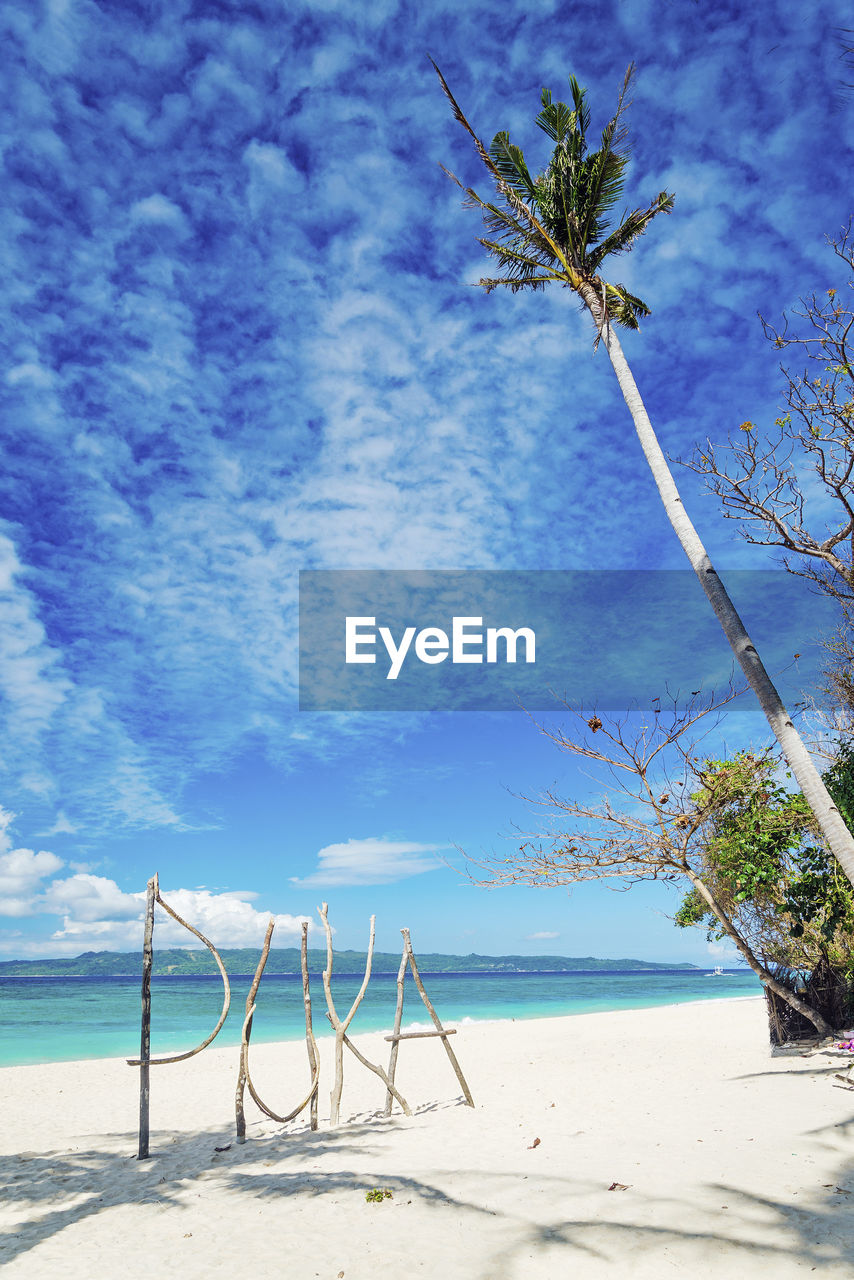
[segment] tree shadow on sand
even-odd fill
[[[830,1186],[807,1186],[789,1201],[718,1183],[705,1184],[722,1208],[707,1213],[701,1231],[680,1225],[697,1218],[697,1200],[664,1197],[643,1187],[643,1170],[625,1194],[606,1196],[607,1189],[573,1170],[565,1176],[543,1173],[525,1181],[518,1172],[455,1167],[453,1193],[441,1187],[449,1174],[437,1173],[432,1181],[400,1173],[387,1144],[398,1121],[365,1116],[338,1129],[312,1132],[306,1126],[262,1132],[262,1122],[245,1146],[235,1143],[231,1126],[156,1137],[153,1159],[141,1163],[128,1154],[135,1142],[132,1132],[108,1135],[99,1149],[25,1153],[5,1161],[0,1174],[0,1198],[18,1205],[19,1228],[0,1238],[0,1259],[10,1261],[82,1220],[123,1205],[153,1203],[166,1208],[187,1209],[187,1193],[215,1185],[224,1193],[294,1204],[352,1193],[362,1198],[367,1185],[391,1188],[396,1202],[417,1201],[429,1209],[431,1234],[460,1223],[479,1242],[471,1258],[471,1280],[511,1280],[534,1254],[552,1275],[584,1259],[618,1263],[630,1254],[634,1273],[664,1257],[672,1264],[682,1245],[694,1263],[697,1249],[736,1276],[750,1259],[772,1269],[778,1263],[823,1271],[832,1266],[854,1270],[854,1160],[845,1158]],[[811,1134],[838,1153],[840,1141],[851,1139],[854,1117]],[[546,1202],[578,1206],[578,1212],[556,1217],[544,1210]],[[332,1170],[321,1167],[329,1155],[335,1160]],[[416,1117],[436,1108],[428,1105]]]
[[[244,1144],[237,1143],[232,1126],[153,1136],[151,1158],[141,1162],[132,1153],[137,1139],[132,1131],[105,1134],[97,1147],[58,1151],[29,1151],[5,1158],[0,1168],[0,1202],[16,1206],[17,1229],[0,1233],[0,1263],[11,1261],[53,1236],[91,1216],[123,1205],[152,1203],[165,1207],[186,1208],[185,1191],[197,1183],[202,1189],[210,1177],[236,1191],[287,1197],[298,1195],[310,1197],[365,1185],[365,1175],[354,1171],[308,1172],[302,1163],[307,1159],[321,1159],[331,1152],[342,1160],[363,1160],[377,1154],[376,1140],[397,1122],[369,1113],[339,1128],[311,1131],[306,1124],[263,1132],[266,1121],[256,1122],[254,1135]],[[437,1189],[412,1179],[413,1193],[437,1201],[444,1199]],[[430,1103],[416,1110],[415,1115],[427,1114],[454,1104]],[[252,1168],[261,1161],[270,1169],[262,1179]]]
[[[772,1065],[766,1069],[733,1076],[733,1080],[745,1080],[763,1078],[777,1078],[784,1081],[794,1076],[829,1077],[838,1075],[843,1077],[849,1072],[854,1073],[854,1060],[850,1052],[830,1048],[821,1050],[786,1055],[786,1071]],[[784,1056],[778,1052],[774,1056],[778,1058]]]

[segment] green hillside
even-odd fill
[[[591,957],[454,955],[416,952],[419,968],[426,973],[467,972],[544,972],[680,969],[695,969],[691,964],[666,965],[632,959],[603,959]],[[137,976],[141,971],[141,953],[105,952],[87,952],[75,958],[32,960],[15,960],[0,962],[0,977],[17,976]],[[155,976],[215,974],[217,969],[211,953],[204,949],[155,949],[153,972]],[[229,975],[253,974],[258,961],[260,948],[222,949],[223,962]],[[299,974],[300,954],[297,948],[271,949],[266,969],[267,974]],[[334,965],[336,974],[364,972],[365,952],[336,949]],[[398,973],[400,953],[374,952],[373,973]],[[309,966],[312,972],[320,972],[325,966],[326,950],[309,949]]]

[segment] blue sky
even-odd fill
[[[477,221],[437,165],[482,185],[477,160],[451,116],[426,56],[433,55],[482,136],[506,127],[538,167],[548,142],[532,125],[543,84],[562,95],[570,70],[589,88],[596,127],[612,108],[627,63],[636,60],[628,207],[669,188],[677,204],[620,265],[620,278],[652,306],[653,316],[625,346],[665,448],[673,455],[776,411],[781,381],[755,313],[777,316],[801,294],[838,284],[824,239],[848,221],[852,95],[845,96],[837,33],[848,21],[847,5],[623,0],[594,3],[281,3],[11,1],[0,16],[7,67],[3,124],[3,464],[0,470],[0,583],[3,728],[0,952],[11,957],[137,946],[140,891],[155,868],[170,896],[222,945],[254,945],[273,911],[283,946],[323,896],[343,946],[359,946],[375,910],[379,945],[395,949],[404,924],[421,950],[586,954],[708,961],[705,941],[670,924],[675,898],[663,889],[477,892],[444,865],[455,849],[498,849],[528,814],[519,797],[558,782],[568,794],[590,785],[520,713],[300,714],[297,709],[297,576],[300,569],[660,569],[680,567],[680,551],[660,509],[606,359],[568,294],[486,297],[468,285],[484,271]],[[740,544],[692,475],[678,474],[689,508],[720,567],[770,567],[763,551]],[[745,706],[726,725],[733,746],[763,739],[762,723]]]

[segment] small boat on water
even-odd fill
[[[716,966],[713,972],[706,975],[707,976],[724,976],[723,968],[719,966]]]

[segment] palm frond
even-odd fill
[[[480,209],[489,230],[509,236],[513,235],[528,243],[535,244],[543,250],[549,249],[548,241],[537,232],[516,219],[512,212],[483,199],[473,188],[465,186],[457,176],[443,165],[439,165],[443,171],[464,193],[466,198],[463,202],[463,207]]]
[[[669,213],[674,205],[674,196],[663,190],[646,210],[634,210],[623,218],[618,228],[587,255],[585,264],[589,270],[595,271],[606,257],[629,250],[637,238],[644,232],[651,221],[659,212]]]
[[[471,189],[466,187],[460,178],[452,171],[442,164],[440,162],[439,166],[448,178],[456,184],[459,188],[465,192],[469,192]]]
[[[632,100],[627,95],[635,75],[636,66],[633,61],[627,68],[619,95],[615,114],[605,127],[602,137],[602,144],[603,148],[607,145],[614,150],[621,149],[628,157],[630,150],[628,144],[628,129],[623,120],[624,114],[630,106]]]
[[[571,130],[575,127],[577,114],[562,102],[553,103],[551,92],[543,87],[541,98],[543,105],[543,110],[535,117],[535,122],[556,144],[561,144]]]
[[[511,246],[505,245],[479,237],[478,242],[490,253],[506,265],[510,271],[522,271],[526,270],[540,272],[548,268],[548,262],[523,253]],[[548,274],[550,279],[559,280],[565,280],[563,273],[559,274],[551,270]]]
[[[467,187],[463,189],[466,195],[463,207],[478,207],[482,212],[485,224],[492,231],[516,235],[523,239],[536,239],[536,233],[517,219],[511,210],[497,205],[480,197],[474,189]]]
[[[526,288],[532,288],[536,291],[544,289],[545,285],[553,281],[554,276],[545,276],[522,279],[502,277],[494,278],[482,278],[477,282],[478,286],[483,288],[487,294],[501,287],[506,287],[514,294]]]
[[[626,147],[626,129],[622,121],[623,113],[629,104],[626,96],[634,74],[634,63],[628,67],[620,93],[615,113],[603,130],[600,149],[590,159],[589,185],[586,194],[586,207],[581,229],[584,247],[600,239],[608,225],[603,215],[617,203],[624,190],[624,173],[629,161],[629,153]]]
[[[580,135],[585,138],[590,125],[591,116],[586,101],[586,90],[580,86],[576,78],[571,74],[568,78],[570,90],[578,120]]]
[[[443,90],[452,106],[456,119],[460,122],[472,139],[479,156],[494,180],[499,191],[522,222],[541,235],[548,241],[556,257],[570,275],[574,275],[571,264],[567,261],[559,245],[549,236],[548,232],[541,224],[531,208],[512,186],[503,177],[483,143],[475,132],[456,101],[438,66],[431,56],[430,60],[439,79]]]
[[[607,313],[609,318],[626,328],[634,330],[639,329],[639,320],[651,314],[648,306],[639,298],[632,294],[621,284],[606,284],[605,288],[607,303]]]
[[[603,216],[616,204],[623,194],[628,157],[612,150],[596,152],[590,159],[588,199],[590,220],[599,223],[604,221]]]
[[[555,258],[550,242],[536,231],[526,227],[516,220],[509,210],[482,200],[472,191],[475,200],[467,199],[465,204],[470,206],[476,203],[482,212],[484,224],[488,233],[497,237],[505,242],[504,246],[524,255],[536,257],[544,266],[555,267]]]
[[[521,149],[510,143],[509,134],[505,131],[496,134],[489,149],[489,153],[495,164],[496,168],[506,182],[524,199],[536,200],[536,190]]]

